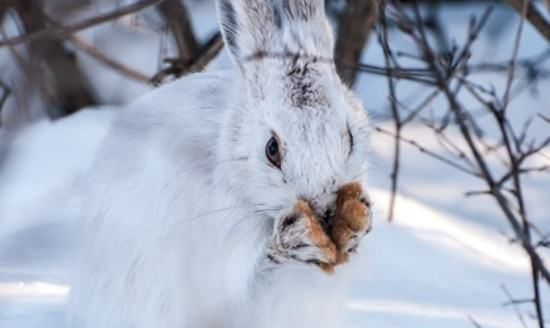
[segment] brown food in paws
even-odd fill
[[[323,253],[327,259],[329,259],[327,263],[318,263],[318,266],[324,271],[328,273],[332,272],[338,256],[336,247],[321,225],[320,221],[315,215],[309,204],[304,201],[299,201],[295,206],[296,210],[304,215],[307,219],[309,238]]]
[[[362,189],[359,183],[350,183],[341,188],[338,194],[336,204],[336,212],[332,222],[330,232],[331,238],[336,246],[338,253],[336,263],[339,264],[347,261],[349,256],[349,248],[350,239],[356,234],[366,229],[368,224],[368,213],[369,209],[367,204],[362,200],[363,194]]]

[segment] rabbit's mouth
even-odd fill
[[[303,199],[300,201],[304,201],[309,205],[313,212],[314,216],[315,216],[325,232],[329,231],[331,227],[331,224],[335,215],[336,209],[336,205],[335,200],[333,200],[322,202],[315,200],[311,200]]]

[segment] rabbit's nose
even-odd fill
[[[326,198],[322,200],[318,199],[306,199],[306,201],[310,206],[318,219],[324,224],[328,224],[330,218],[334,216],[336,205],[335,199],[330,198]]]

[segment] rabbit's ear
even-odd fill
[[[290,55],[307,55],[321,57],[332,58],[333,46],[332,32],[325,14],[324,0],[218,0],[218,10],[220,18],[221,27],[225,42],[233,58],[239,65],[248,59],[256,57]]]

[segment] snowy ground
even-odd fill
[[[528,259],[519,247],[509,243],[510,230],[491,199],[486,198],[464,198],[464,191],[474,189],[476,182],[406,146],[403,151],[404,165],[394,224],[385,222],[388,197],[388,177],[391,158],[391,140],[383,135],[372,134],[372,193],[376,209],[375,228],[361,249],[349,303],[350,327],[374,328],[409,327],[475,327],[474,321],[483,327],[523,327],[513,307],[501,305],[508,300],[502,285],[516,298],[531,297]],[[63,327],[64,302],[70,287],[66,283],[74,247],[78,239],[78,211],[83,201],[72,190],[79,173],[86,169],[115,112],[108,109],[86,111],[54,123],[39,121],[17,134],[14,139],[0,130],[0,154],[9,154],[0,160],[0,328],[47,327]],[[119,26],[99,28],[85,34],[110,54],[116,55],[123,52],[127,63],[149,74],[157,69],[157,53],[143,50],[159,47],[155,35],[144,33],[137,44],[126,42],[128,32]],[[106,69],[93,74],[94,84],[103,86],[98,91],[105,101],[125,102],[145,92],[149,87],[129,82]],[[533,220],[547,231],[550,225],[547,207],[550,184],[548,176],[538,175],[527,181],[526,190]],[[387,107],[385,81],[363,75],[357,89],[378,125],[388,124],[376,118]],[[517,116],[520,123],[531,113],[549,111],[550,99],[525,93],[513,100],[512,106],[520,109]],[[462,7],[447,9],[445,21],[451,34],[464,37],[466,17],[477,8]],[[478,60],[495,56],[504,60],[511,55],[510,43],[501,41],[495,50],[492,34],[481,36]],[[207,3],[194,5],[198,32],[204,38],[215,28],[212,6]],[[547,46],[530,27],[526,26],[520,57],[536,53]],[[515,22],[508,11],[499,8],[490,26],[501,33],[513,33],[513,28],[498,30],[501,20]],[[382,64],[382,57],[375,45],[365,52],[364,62]],[[535,327],[531,306],[521,306],[520,310],[528,327]],[[490,81],[498,88],[504,81],[502,76],[479,76],[479,82]],[[420,137],[426,132],[419,126],[409,126],[404,131],[405,135]],[[550,309],[550,290],[544,286],[544,308]],[[98,65],[87,57],[83,66],[95,71]],[[425,146],[438,147],[434,140],[425,135]],[[228,64],[223,55],[213,66]],[[535,133],[548,134],[544,128],[535,127]],[[547,81],[539,88],[549,90],[550,85]],[[411,95],[424,90],[410,89]],[[545,258],[550,264],[550,253]]]

